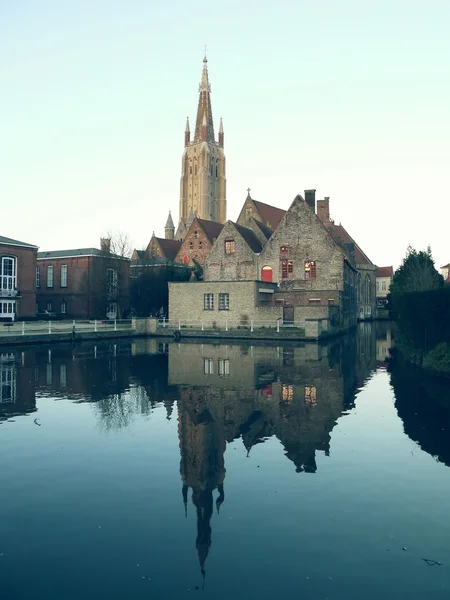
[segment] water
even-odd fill
[[[450,592],[450,524],[447,505],[450,494],[450,385],[403,369],[388,373],[384,361],[392,342],[389,324],[362,325],[356,334],[325,345],[225,345],[161,343],[155,340],[13,349],[1,348],[0,461],[0,599],[5,600],[44,600],[182,598],[202,594],[203,598],[225,599],[291,597],[307,599],[449,598]]]

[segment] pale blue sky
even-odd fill
[[[223,116],[227,165],[228,218],[236,219],[249,185],[255,199],[285,208],[303,189],[316,188],[318,197],[330,196],[332,216],[344,225],[377,265],[399,264],[409,242],[420,248],[430,243],[438,266],[450,261],[449,227],[450,153],[450,0],[380,0],[376,3],[359,0],[281,1],[270,3],[230,0],[220,3],[136,0],[0,0],[0,115],[0,234],[37,244],[43,250],[97,245],[100,234],[113,229],[127,231],[138,249],[146,245],[154,229],[161,236],[169,208],[178,219],[179,184],[185,119],[195,117],[204,43],[207,47],[215,127]]]

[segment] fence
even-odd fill
[[[238,322],[225,320],[220,322],[191,321],[159,319],[157,327],[158,330],[168,329],[169,330],[179,330],[188,329],[200,331],[215,331],[219,330],[226,331],[233,331],[240,330],[253,332],[259,330],[269,329],[278,332],[282,330],[305,330],[307,326],[305,320],[285,322],[281,318],[269,320],[241,320]]]
[[[11,336],[39,335],[46,334],[50,335],[61,334],[70,334],[100,332],[133,331],[132,320],[66,320],[62,321],[58,320],[50,320],[48,321],[30,321],[0,322],[0,337]]]

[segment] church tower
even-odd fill
[[[185,225],[191,212],[199,218],[224,223],[226,219],[226,186],[223,125],[221,119],[218,140],[215,139],[210,95],[211,89],[209,82],[206,55],[203,61],[203,68],[199,91],[199,97],[195,129],[192,141],[188,118],[185,130],[185,147],[182,159],[182,170],[180,190],[180,203],[179,208],[180,226]]]

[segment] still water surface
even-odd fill
[[[389,324],[363,324],[355,334],[326,345],[231,345],[188,343],[162,343],[152,340],[0,350],[0,599],[5,600],[99,600],[202,597],[227,600],[262,598],[344,599],[379,598],[438,599],[450,597],[450,520],[447,512],[450,495],[450,386],[398,368],[389,374],[383,361],[392,343]]]

